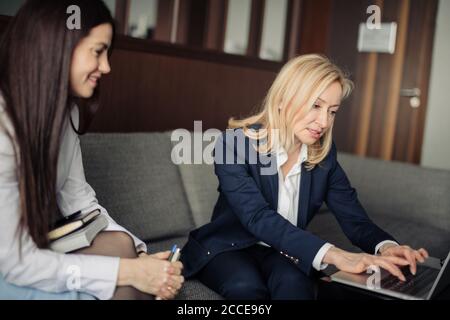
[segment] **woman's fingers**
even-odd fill
[[[378,259],[374,259],[373,263],[383,268],[388,271],[395,276],[397,276],[400,280],[404,281],[406,280],[403,274],[399,268],[394,264],[383,258],[376,258]]]
[[[174,275],[181,275],[183,267],[183,265],[179,262],[174,262],[176,263],[172,263],[170,269],[169,267],[168,273]]]
[[[422,248],[418,250],[420,254],[421,254],[424,259],[430,258],[429,257],[429,255],[427,251],[423,248]]]
[[[179,261],[178,261],[174,263],[174,266],[179,269],[182,270],[183,270],[183,264]]]
[[[184,282],[184,278],[180,276],[171,276],[165,284],[167,286],[171,286],[169,287],[176,288],[178,291],[181,287],[183,282]]]
[[[409,248],[403,248],[403,253],[405,257],[410,263],[410,272],[414,275],[416,274],[417,268],[416,263],[416,259],[414,255],[412,250]]]
[[[170,255],[170,251],[163,251],[165,252],[160,252],[155,254],[149,255],[150,257],[160,260],[167,260]]]
[[[414,250],[413,253],[413,254],[415,257],[415,259],[421,263],[424,263],[425,261],[424,257],[421,254],[418,250]]]
[[[170,286],[163,286],[165,287],[161,288],[159,296],[160,297],[164,300],[169,300],[174,299],[178,292],[179,291]]]
[[[383,256],[383,258],[391,262],[392,263],[397,264],[395,265],[405,266],[410,264],[409,261],[404,258],[395,256]]]

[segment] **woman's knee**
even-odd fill
[[[315,282],[312,278],[307,276],[297,269],[295,272],[290,272],[286,273],[282,276],[270,279],[269,281],[269,285],[272,299],[277,300],[311,300],[315,299],[315,286]]]
[[[262,283],[258,282],[254,282],[242,279],[242,280],[237,281],[227,284],[222,287],[221,293],[226,299],[233,300],[266,300],[270,299],[269,289]]]
[[[132,259],[137,257],[137,255],[133,239],[125,232],[112,232],[103,232],[99,233],[95,239],[90,247],[79,251],[76,253],[83,254],[100,255],[105,256],[109,256]]]

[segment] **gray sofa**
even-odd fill
[[[86,175],[88,181],[96,191],[99,201],[117,221],[149,244],[149,252],[155,252],[170,249],[173,244],[184,245],[189,231],[208,222],[218,195],[217,190],[218,183],[211,165],[185,165],[177,166],[171,162],[172,145],[169,133],[149,133],[145,134],[90,134],[80,138]],[[359,158],[351,155],[341,153],[338,158],[354,187],[358,190],[359,198],[372,219],[401,242],[417,247],[422,246],[428,249],[433,256],[444,257],[450,248],[450,172],[423,168],[406,164]],[[324,206],[316,216],[308,228],[326,240],[342,248],[357,251],[344,236],[332,214]],[[219,295],[204,286],[196,280],[188,280],[177,299],[185,300],[197,300],[222,299]]]

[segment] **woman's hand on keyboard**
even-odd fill
[[[386,244],[380,248],[380,252],[381,256],[386,257],[398,257],[407,260],[410,266],[410,270],[413,275],[415,275],[417,271],[417,261],[423,263],[429,256],[428,252],[422,248],[417,250],[413,249],[409,246],[405,245]]]
[[[405,277],[398,266],[404,266],[409,264],[409,261],[403,258],[395,256],[387,256],[373,255],[362,253],[353,253],[345,251],[335,247],[331,247],[327,252],[323,260],[324,264],[333,264],[340,270],[351,273],[361,273],[366,271],[373,266],[377,266],[386,270],[398,278],[402,281],[405,281]]]

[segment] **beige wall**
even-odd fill
[[[450,0],[440,0],[439,5],[432,67],[430,85],[430,94],[426,119],[424,141],[422,151],[422,165],[428,167],[450,169],[450,37]]]

